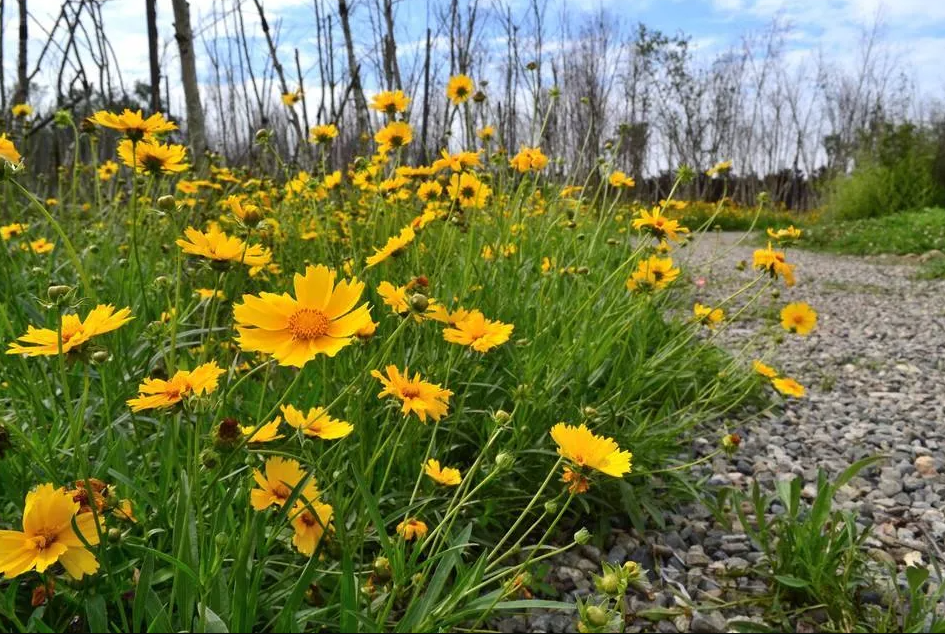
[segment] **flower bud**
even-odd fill
[[[62,300],[65,299],[68,294],[72,292],[72,287],[65,285],[52,285],[47,290],[47,296],[50,301],[57,304]]]
[[[157,208],[167,212],[175,211],[177,207],[176,198],[172,195],[164,195],[159,197],[157,201]]]
[[[552,515],[557,513],[559,509],[559,506],[556,500],[550,500],[544,503],[544,509],[546,514]]]
[[[515,461],[513,455],[508,452],[501,452],[496,456],[495,461],[496,467],[500,470],[505,470],[511,468]]]
[[[415,312],[422,313],[426,311],[429,305],[429,301],[427,297],[420,293],[415,293],[410,297],[409,302],[411,307]]]
[[[585,528],[582,528],[574,534],[574,542],[580,545],[584,545],[588,543],[591,537],[591,533]]]
[[[216,534],[214,539],[216,547],[221,550],[226,547],[229,540],[229,538],[227,534],[223,532],[220,532]]]
[[[122,534],[121,530],[115,527],[113,527],[108,529],[107,534],[107,539],[109,543],[114,544],[118,543],[120,541]]]
[[[97,364],[101,364],[105,363],[110,360],[111,356],[108,350],[100,349],[91,354],[91,361]]]
[[[219,454],[213,449],[207,448],[200,452],[200,459],[201,463],[205,469],[212,470],[216,468],[219,464]]]
[[[499,409],[493,414],[493,418],[496,423],[500,424],[504,424],[510,421],[512,417],[510,413],[506,412],[505,410]]]
[[[265,144],[269,142],[271,137],[271,131],[263,128],[256,131],[254,137],[256,142],[260,144]]]
[[[587,608],[586,613],[587,619],[590,624],[595,627],[602,627],[608,624],[610,617],[607,611],[597,606],[591,606]]]
[[[620,575],[614,572],[610,572],[596,579],[596,585],[599,591],[610,596],[615,596],[620,594],[620,588],[621,582]]]
[[[390,580],[392,576],[392,571],[390,561],[385,557],[381,556],[374,560],[373,568],[375,577],[383,584]]]
[[[71,114],[66,110],[58,110],[54,115],[54,122],[56,126],[61,127],[67,127],[73,125],[73,120]]]

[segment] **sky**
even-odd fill
[[[738,43],[745,34],[762,32],[775,18],[790,28],[786,54],[798,58],[819,54],[834,63],[852,65],[862,38],[879,17],[882,40],[899,64],[908,72],[921,94],[936,99],[945,96],[945,75],[941,70],[941,57],[945,49],[945,3],[928,0],[669,0],[549,0],[548,15],[553,22],[561,2],[567,2],[569,11],[592,13],[602,8],[630,24],[638,21],[667,33],[681,32],[690,35],[699,52],[709,57]],[[148,78],[146,27],[143,0],[105,0],[103,15],[107,32],[119,59],[126,86],[130,87],[135,79]],[[299,47],[305,73],[314,67],[313,0],[263,0],[269,22],[279,27],[283,63],[290,61],[293,48]],[[421,38],[427,26],[428,0],[400,0],[395,6],[401,49]],[[171,1],[157,0],[160,39],[167,45],[161,62],[171,80],[173,94],[178,92],[179,68],[173,37]],[[30,67],[42,46],[44,28],[49,29],[60,9],[60,0],[29,0],[28,5],[35,21],[31,22]],[[8,86],[15,75],[16,35],[16,4],[8,1],[3,26],[4,64]],[[192,21],[197,30],[206,24],[213,0],[191,0]],[[252,0],[244,0],[248,28],[259,30]],[[51,82],[55,74],[46,68],[37,79],[40,84]],[[512,0],[513,8],[527,13],[527,0]],[[365,0],[348,0],[356,16]],[[264,40],[258,40],[259,54],[264,54]],[[363,34],[366,25],[360,25],[355,35]],[[488,0],[480,0],[483,7],[492,6]],[[367,47],[369,38],[362,38],[361,43]],[[206,65],[199,72],[206,74]]]

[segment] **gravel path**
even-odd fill
[[[744,440],[735,457],[718,456],[703,472],[710,484],[745,489],[756,479],[770,493],[776,480],[800,475],[807,484],[803,496],[812,497],[819,468],[835,475],[860,458],[881,454],[889,459],[863,472],[837,493],[838,506],[856,512],[860,526],[874,525],[867,545],[878,562],[902,564],[905,556],[918,551],[926,562],[945,550],[945,281],[918,281],[915,267],[898,261],[842,257],[791,249],[787,261],[797,264],[797,286],[788,290],[778,281],[779,297],[772,299],[767,291],[754,310],[746,311],[719,335],[720,344],[734,351],[752,341],[758,347],[749,354],[765,355],[773,366],[807,386],[807,397],[789,401],[738,429]],[[605,560],[619,565],[632,559],[650,571],[651,591],[628,593],[628,632],[730,632],[736,622],[762,622],[763,610],[756,606],[722,607],[726,603],[769,593],[766,584],[751,571],[762,556],[744,533],[725,529],[701,505],[690,505],[666,516],[666,529],[639,534],[631,530],[613,530],[604,549],[586,546],[554,559],[547,580],[564,600],[594,598],[592,578]],[[750,240],[738,245],[741,234],[720,233],[704,236],[684,252],[685,269],[699,281],[696,300],[713,305],[752,279],[754,272],[734,267],[742,259],[750,265],[756,244]],[[574,632],[576,614],[536,611],[527,616],[505,617],[492,625],[505,632]],[[777,310],[789,301],[806,301],[820,313],[816,330],[806,337],[785,334],[778,343]],[[816,611],[804,615],[797,631],[816,631],[824,613]],[[717,447],[717,436],[695,439],[694,452],[705,456]],[[727,314],[738,311],[738,299]]]

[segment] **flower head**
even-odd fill
[[[369,268],[378,264],[391,257],[399,255],[415,238],[415,232],[412,227],[407,226],[396,236],[390,237],[385,245],[380,249],[375,248],[375,253],[366,259],[366,263]]]
[[[288,107],[292,107],[301,100],[303,96],[303,92],[300,90],[296,90],[298,91],[288,93],[284,93],[281,95],[281,99],[284,105]]]
[[[374,138],[380,147],[380,151],[383,153],[406,146],[412,141],[413,137],[412,127],[408,123],[400,121],[395,121],[390,123],[376,133]]]
[[[310,408],[306,414],[291,405],[283,405],[281,409],[286,420],[289,425],[301,431],[307,436],[320,438],[326,440],[334,440],[346,437],[353,431],[354,427],[349,423],[331,417],[325,408],[319,407]]]
[[[752,365],[753,368],[756,373],[766,378],[773,379],[778,376],[778,371],[758,360],[753,360]]]
[[[786,330],[793,333],[804,336],[810,333],[816,325],[817,319],[817,312],[804,302],[795,302],[787,304],[780,312],[782,327]]]
[[[33,107],[25,103],[16,104],[11,107],[11,113],[13,117],[18,119],[23,118],[29,117],[33,112]]]
[[[787,228],[778,229],[776,232],[770,228],[767,228],[766,232],[769,237],[779,242],[799,239],[802,234],[802,230],[795,228],[792,224]]]
[[[641,216],[633,221],[633,225],[634,229],[646,231],[658,240],[662,241],[666,239],[678,242],[680,239],[679,233],[688,233],[690,229],[680,226],[678,220],[671,220],[662,214],[660,208],[654,208],[652,212],[645,210],[641,210]]]
[[[662,290],[679,276],[681,270],[673,267],[673,262],[671,258],[661,258],[657,256],[651,256],[645,260],[640,261],[636,270],[626,284],[627,288],[632,291]]]
[[[491,140],[495,137],[495,130],[492,125],[487,125],[477,131],[477,135],[482,141],[487,142]]]
[[[335,271],[322,265],[314,266],[309,265],[304,275],[294,274],[295,299],[287,293],[280,295],[264,292],[259,295],[243,295],[243,302],[234,306],[234,315],[239,335],[237,342],[244,351],[256,351],[272,354],[281,365],[301,367],[320,353],[332,357],[353,341],[354,334],[372,320],[367,302],[355,307],[363,292],[364,284],[356,279],[335,282]]]
[[[386,376],[382,374],[377,370],[372,370],[371,375],[383,383],[384,389],[378,394],[378,398],[390,396],[402,402],[402,411],[405,417],[411,412],[415,413],[422,422],[426,423],[427,416],[437,421],[447,414],[449,406],[448,402],[453,393],[437,384],[433,384],[421,379],[419,372],[415,374],[413,379],[409,379],[409,369],[405,368],[403,375],[395,365],[388,365],[385,370]]]
[[[55,243],[48,241],[46,238],[42,237],[32,241],[27,244],[23,243],[20,246],[23,251],[31,251],[36,254],[44,254],[52,252],[55,248]]]
[[[447,96],[454,105],[457,105],[466,102],[472,95],[474,86],[471,78],[464,74],[459,74],[454,76],[449,79],[446,90]]]
[[[22,157],[16,148],[12,140],[8,139],[5,134],[0,133],[0,159],[11,164],[15,165],[19,163]]]
[[[180,173],[187,170],[190,166],[186,162],[186,149],[183,145],[162,144],[156,141],[145,139],[135,143],[127,139],[118,144],[118,154],[126,166],[134,168],[139,173],[145,172],[152,174]]]
[[[63,488],[56,488],[51,484],[43,484],[27,493],[22,525],[24,531],[0,530],[0,572],[8,579],[34,569],[41,574],[58,561],[73,578],[80,579],[86,574],[94,574],[98,569],[99,565],[93,553],[86,548],[82,540],[92,545],[99,544],[99,534],[95,524],[95,516],[91,513],[79,514],[80,504]],[[73,527],[73,519],[78,530],[78,534]]]
[[[285,437],[280,432],[281,418],[277,416],[275,419],[259,427],[253,425],[245,426],[240,426],[241,434],[246,438],[248,443],[266,443]]]
[[[610,186],[617,188],[632,188],[635,186],[635,182],[633,178],[628,176],[622,171],[613,171],[608,179]]]
[[[128,139],[136,142],[142,140],[145,136],[168,132],[178,129],[175,123],[166,121],[161,113],[156,113],[147,118],[143,117],[141,110],[135,111],[126,108],[120,115],[105,111],[99,111],[89,117],[89,121],[98,125],[116,130],[126,135]]]
[[[176,244],[187,254],[203,257],[216,262],[232,262],[241,263],[252,267],[265,266],[271,262],[271,251],[259,245],[249,245],[236,236],[229,236],[220,229],[219,225],[212,222],[207,232],[203,232],[193,227],[188,227],[185,231],[186,239],[177,239]]]
[[[733,164],[731,160],[718,162],[706,171],[706,175],[712,178],[714,178],[728,174],[732,170]]]
[[[439,460],[430,458],[424,466],[424,471],[426,475],[439,484],[446,486],[457,486],[461,483],[462,479],[461,473],[458,469],[450,467],[441,467]]]
[[[804,387],[794,379],[785,377],[786,378],[776,378],[772,380],[772,384],[778,392],[784,395],[799,398],[803,397],[806,391]]]
[[[117,329],[133,319],[130,315],[130,308],[124,308],[116,311],[113,305],[97,305],[82,321],[75,313],[62,316],[61,334],[63,355],[81,347],[94,337]],[[30,325],[27,329],[27,333],[18,339],[19,343],[15,342],[10,344],[6,354],[25,354],[29,356],[55,356],[59,354],[59,345],[60,333],[56,329],[36,328]]]
[[[479,310],[473,310],[453,323],[453,327],[444,330],[444,339],[449,342],[467,346],[478,352],[484,353],[506,342],[514,329],[514,325],[487,319]]]
[[[784,251],[774,251],[769,243],[766,249],[759,249],[754,252],[753,257],[753,264],[755,268],[766,272],[773,278],[783,277],[787,286],[792,286],[795,284],[794,271],[794,266],[786,262]]]
[[[302,555],[310,556],[314,554],[326,531],[331,529],[330,523],[333,512],[332,506],[319,501],[311,501],[307,503],[297,502],[294,508],[291,522],[294,532],[292,543]]]
[[[428,527],[424,522],[416,518],[409,518],[397,525],[396,529],[397,533],[403,537],[407,542],[415,539],[421,539],[428,533]]]
[[[0,227],[0,237],[4,241],[8,241],[12,238],[19,236],[28,230],[29,225],[21,223],[13,223]]]
[[[187,397],[209,394],[217,390],[219,377],[226,371],[219,367],[215,360],[196,367],[193,371],[181,370],[168,380],[148,378],[138,387],[139,393],[138,397],[128,400],[127,404],[136,412],[151,409],[164,409],[172,407]]]
[[[568,460],[577,467],[588,467],[614,477],[620,477],[631,471],[632,454],[628,451],[621,451],[617,443],[611,438],[594,435],[583,423],[578,428],[561,422],[551,428],[551,435],[558,447],[558,454]]]
[[[537,172],[542,170],[548,165],[548,159],[538,147],[532,148],[522,147],[518,153],[510,160],[510,166],[522,173],[532,171]]]
[[[305,472],[298,461],[279,457],[271,457],[265,461],[264,473],[257,469],[253,470],[253,477],[258,487],[250,492],[250,503],[255,510],[262,511],[274,505],[282,507],[291,496],[294,490],[301,486],[297,500],[304,502],[313,502],[319,499],[319,493],[315,479]]]
[[[382,281],[377,288],[377,292],[381,297],[385,305],[390,306],[393,311],[398,314],[403,315],[410,312],[407,293],[409,289],[405,286],[395,286],[391,283],[386,281]]]
[[[410,99],[400,90],[395,91],[387,91],[376,94],[372,99],[371,108],[375,110],[386,114],[392,116],[400,112],[404,112],[409,105]]]
[[[475,174],[469,172],[465,172],[461,174],[453,174],[450,179],[448,191],[452,199],[459,202],[460,206],[464,208],[482,208],[485,204],[492,192],[491,188],[479,180]]]
[[[102,181],[109,181],[116,175],[119,169],[118,164],[108,159],[99,166],[97,172],[98,178]]]
[[[337,128],[334,124],[327,124],[323,125],[319,125],[311,128],[309,137],[310,141],[319,144],[326,144],[330,143],[338,136],[339,132]]]
[[[693,311],[696,320],[710,328],[714,328],[718,324],[724,319],[724,311],[720,308],[712,308],[697,302],[694,306]]]

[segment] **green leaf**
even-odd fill
[[[205,623],[205,627],[203,631],[212,634],[228,634],[229,630],[221,617],[208,607],[202,604],[198,604],[198,611]]]
[[[781,584],[793,588],[806,588],[810,586],[809,582],[799,578],[787,575],[775,575],[775,579]]]
[[[923,585],[929,577],[930,574],[927,568],[916,566],[908,566],[905,571],[910,591],[914,594],[918,593]]]
[[[101,595],[94,595],[86,600],[85,604],[87,617],[90,631],[95,632],[109,632],[108,624],[107,609],[105,598]]]
[[[139,625],[145,616],[145,609],[148,592],[151,588],[153,572],[154,572],[154,557],[151,553],[147,553],[143,560],[133,602],[131,626],[132,631],[140,631]]]
[[[833,486],[835,490],[840,488],[846,484],[862,470],[887,459],[887,457],[882,455],[864,458],[852,464],[838,476],[834,482]]]

